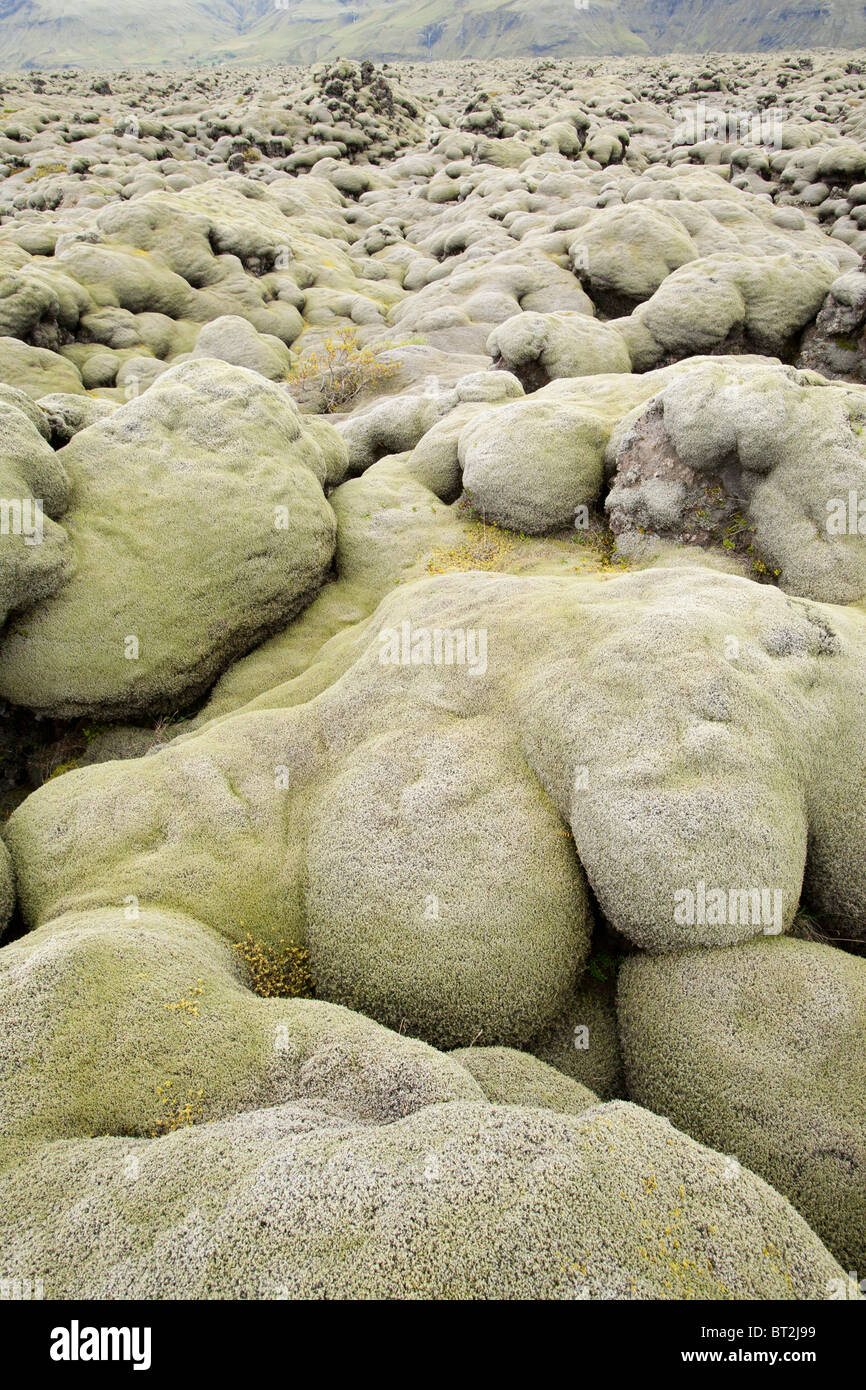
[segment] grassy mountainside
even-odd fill
[[[767,49],[859,46],[866,43],[866,12],[860,0],[793,0],[780,6],[769,0],[611,0],[541,0],[528,7],[523,0],[154,0],[145,7],[128,0],[76,0],[73,13],[65,0],[0,0],[0,43],[5,67],[111,66],[116,64],[194,61],[313,61],[341,55],[399,60],[518,57],[522,55],[641,54],[677,51],[758,51]]]

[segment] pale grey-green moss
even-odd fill
[[[835,948],[798,940],[772,938],[725,950],[679,953],[662,957],[633,956],[624,962],[619,976],[618,1007],[629,1094],[700,1140],[739,1160],[786,1195],[847,1269],[862,1269],[866,1255],[866,1105],[862,1078],[866,1048],[866,963]],[[735,1186],[740,1177],[734,1164],[731,1180]]]
[[[0,1180],[0,1220],[7,1277],[44,1277],[46,1297],[119,1298],[308,1298],[821,1300],[845,1283],[846,1275],[797,1213],[769,1186],[744,1170],[739,1184],[726,1182],[724,1160],[642,1109],[618,1101],[574,1116],[535,1109],[456,1101],[431,1105],[388,1124],[353,1123],[342,1109],[307,1103],[277,1105],[148,1140],[114,1137],[49,1143]]]
[[[729,344],[772,355],[788,352],[796,336],[815,317],[837,272],[834,265],[819,252],[786,252],[770,256],[747,256],[728,250],[691,261],[667,277],[649,300],[634,309],[632,320],[639,334],[648,334],[643,351],[636,352],[636,338],[627,330],[626,337],[635,369],[642,370],[697,353],[709,352]],[[615,320],[617,328],[629,321]]]
[[[856,499],[866,494],[866,389],[830,383],[813,373],[728,359],[717,363],[706,361],[671,379],[659,394],[623,418],[614,430],[605,456],[610,471],[618,469],[605,503],[618,537],[699,533],[718,497],[737,506],[738,523],[752,534],[754,559],[788,592],[837,604],[854,601],[866,594],[866,536],[861,531]],[[647,432],[642,455],[634,446],[642,431]]]
[[[52,594],[69,579],[73,568],[72,549],[64,527],[51,518],[61,518],[67,506],[69,481],[63,465],[27,414],[6,399],[0,399],[0,596],[0,622],[4,621],[11,610],[28,608]]]
[[[0,341],[0,377],[5,384],[19,389],[35,400],[50,393],[84,394],[84,387],[79,373],[72,364],[51,350],[32,346],[10,336],[1,336]]]
[[[483,403],[505,402],[523,395],[523,390],[518,380],[508,372],[478,372],[459,379],[452,388],[442,386],[437,376],[429,376],[425,394],[402,393],[354,414],[337,424],[349,451],[350,470],[359,474],[383,456],[412,450],[441,419],[449,420],[464,405],[467,418]],[[440,490],[449,491],[454,484],[445,481]],[[435,491],[434,483],[421,477]]]
[[[592,407],[533,398],[477,415],[461,432],[458,449],[463,469],[463,481],[476,509],[492,520],[515,529],[538,533],[572,526],[579,506],[588,512],[595,504],[602,485],[604,453],[610,426]]]
[[[189,1102],[191,1120],[207,1122],[246,1110],[293,1101],[321,1101],[363,1121],[388,1123],[418,1107],[449,1100],[477,1100],[484,1094],[457,1062],[415,1040],[390,1033],[369,1020],[330,1004],[309,999],[261,998],[251,992],[243,954],[187,916],[140,907],[129,894],[111,909],[64,915],[0,951],[0,1010],[3,1038],[3,1148],[18,1151],[52,1139],[122,1134],[148,1139],[178,1125]]]
[[[530,1055],[510,1048],[473,1046],[452,1051],[449,1056],[467,1069],[480,1085],[488,1100],[498,1105],[504,1104],[547,1109],[564,1114],[578,1114],[599,1104],[599,1098],[592,1091]]]
[[[698,359],[643,374],[632,374],[625,369],[593,371],[590,376],[560,376],[528,397],[490,407],[461,406],[435,424],[416,446],[406,466],[415,477],[435,488],[437,479],[453,487],[460,476],[477,510],[503,526],[532,534],[586,525],[602,491],[605,453],[613,430],[632,412],[664,388],[700,369],[708,359]],[[750,357],[733,361],[752,363],[761,360]]]
[[[533,1055],[605,1100],[625,1097],[625,1087],[615,1005],[615,973],[611,962],[602,968],[594,967],[606,978],[598,978],[591,965],[581,976],[558,1017],[526,1045]]]
[[[14,869],[10,854],[3,841],[0,841],[0,937],[7,924],[15,905],[15,886]]]
[[[671,272],[696,259],[700,254],[694,241],[678,216],[678,205],[669,207],[645,203],[584,210],[578,232],[570,244],[570,254],[580,276],[594,294],[615,296],[640,301],[650,298]],[[713,222],[718,236],[718,223]]]
[[[115,407],[111,402],[96,399],[92,397],[55,393],[40,397],[38,408],[44,415],[52,445],[56,448],[62,447],[78,432],[110,414]]]
[[[509,371],[538,378],[531,383],[536,386],[561,377],[581,377],[597,373],[630,372],[630,358],[622,337],[615,329],[584,314],[571,312],[547,314],[522,313],[507,320],[493,331],[487,343],[487,352]]]
[[[323,994],[399,1028],[403,1019],[440,1047],[466,1045],[480,1035],[492,1042],[524,1043],[536,1032],[538,1020],[555,1016],[587,953],[590,921],[584,880],[553,805],[515,754],[511,741],[492,719],[479,715],[455,721],[453,714],[415,710],[390,734],[388,725],[343,762],[315,802],[308,822],[304,917],[313,973]]]
[[[291,366],[291,357],[284,342],[272,334],[260,334],[247,320],[235,315],[223,315],[206,324],[200,331],[192,358],[213,358],[257,372],[269,379],[284,380]],[[297,337],[304,327],[301,315],[297,314]]]
[[[64,518],[75,560],[75,572],[62,591],[9,631],[0,651],[0,688],[4,697],[37,710],[65,716],[84,714],[121,719],[144,712],[170,713],[203,691],[229,662],[308,603],[323,581],[334,549],[335,521],[321,489],[333,465],[345,468],[345,449],[335,432],[309,431],[288,396],[258,375],[212,360],[173,367],[148,392],[76,434],[57,457],[72,478],[71,504]],[[115,597],[107,610],[103,599],[109,588]]]
[[[30,796],[6,825],[26,921],[35,926],[67,910],[109,906],[127,895],[187,913],[236,941],[244,932],[309,946],[322,994],[444,1045],[492,1044],[528,1044],[561,1016],[589,947],[584,871],[606,918],[636,945],[655,950],[736,943],[791,925],[803,887],[820,895],[823,912],[846,912],[854,935],[866,918],[850,869],[863,853],[863,828],[852,808],[863,754],[865,624],[860,612],[789,599],[776,589],[715,571],[682,567],[600,580],[456,573],[396,587],[371,617],[333,637],[302,675],[145,758],[72,771]],[[388,651],[405,623],[412,633],[463,633],[464,661],[404,664]],[[709,893],[735,894],[735,912],[697,911],[701,882]]]
[[[866,235],[860,80],[831,55],[810,72],[791,59],[677,59],[677,72],[596,63],[590,96],[559,65],[480,65],[470,108],[439,65],[416,65],[413,93],[369,82],[353,63],[253,84],[236,70],[149,87],[119,71],[92,89],[73,74],[7,81],[0,144],[0,398],[17,430],[2,488],[14,497],[57,493],[40,553],[0,567],[16,618],[17,680],[93,698],[85,764],[29,798],[7,826],[27,934],[0,953],[2,1275],[45,1276],[54,1295],[823,1298],[844,1286],[863,1212],[852,1195],[858,1110],[855,1037],[859,966],[832,951],[728,989],[732,961],[792,958],[791,945],[761,934],[788,925],[802,890],[827,932],[863,938],[864,612],[826,606],[862,593],[858,535],[819,541],[828,498],[862,494],[859,392],[743,355],[749,347],[795,359],[828,280],[856,299]],[[616,578],[571,523],[603,499],[602,452],[663,395],[669,452],[754,485],[749,501],[784,593],[736,578],[750,558],[639,532],[629,555],[654,570]],[[696,958],[693,974],[665,957],[628,959],[624,972],[662,981],[647,994],[658,1051],[634,1066],[662,1091],[680,1082],[673,1047],[704,1067],[683,1114],[741,1124],[758,1167],[847,1258],[840,1269],[781,1197],[741,1169],[631,1106],[585,1105],[625,1093],[603,932],[591,957],[588,880],[603,914],[634,946]],[[346,329],[390,366],[339,415],[287,425],[286,367]],[[674,103],[722,81],[750,108],[778,76],[788,113],[776,149],[701,138]],[[205,352],[255,370],[231,423],[242,468],[233,493],[189,464],[220,422],[222,401],[189,407],[186,385]],[[133,703],[106,701],[102,644],[144,602],[164,643]],[[383,635],[483,632],[484,666],[382,663]],[[255,508],[300,478],[326,540],[318,549],[293,530],[281,552],[261,548]],[[258,998],[243,962],[279,954],[316,966],[317,999]],[[199,492],[141,519],[140,493],[180,462]],[[101,545],[90,580],[80,542],[83,471]],[[677,915],[677,896],[700,885],[738,913]],[[154,690],[170,714],[216,678],[211,698],[189,723],[153,720]],[[650,480],[648,519],[676,516],[669,478]],[[0,919],[11,909],[13,874],[0,849]],[[357,1002],[401,1030],[393,1033],[332,1001]],[[782,1138],[771,1167],[755,1115]],[[738,915],[754,890],[771,915]],[[417,1038],[471,1045],[445,1056]],[[850,338],[832,359],[858,370]],[[695,1047],[682,1018],[700,1005]]]

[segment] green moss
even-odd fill
[[[33,183],[43,178],[67,172],[66,166],[59,163],[50,163],[46,164],[40,164],[36,166],[23,182],[27,183]]]
[[[47,1297],[214,1298],[641,1299],[821,1299],[845,1274],[784,1199],[744,1169],[738,1185],[724,1181],[724,1160],[636,1106],[617,1103],[570,1115],[534,1108],[453,1100],[424,1106],[390,1123],[353,1122],[332,1106],[282,1104],[205,1124],[185,1124],[154,1140],[106,1138],[57,1144],[36,1153],[14,1174],[0,1175],[0,1232],[12,1273],[25,1261],[45,1272]],[[54,1219],[59,1193],[67,1216],[61,1224]],[[177,1231],[191,1229],[197,1238],[177,1240]]]
[[[56,765],[45,780],[49,781],[66,773],[82,766],[81,759],[71,759]]]
[[[775,937],[723,951],[686,952],[664,957],[630,957],[620,973],[618,1008],[630,1097],[669,1117],[697,1139],[737,1158],[787,1196],[846,1268],[862,1268],[866,1251],[866,1113],[862,1083],[863,1054],[866,1047],[866,963],[834,948],[811,942]]]
[[[0,668],[0,689],[15,702],[57,716],[128,720],[143,714],[173,713],[207,688],[225,665],[307,603],[324,579],[334,549],[335,521],[321,489],[329,469],[328,454],[341,455],[340,440],[307,427],[283,392],[254,373],[211,361],[184,363],[166,373],[141,396],[74,436],[61,455],[75,482],[75,506],[63,519],[73,541],[75,569],[58,595],[29,611],[26,622],[8,628]],[[202,505],[225,508],[234,520],[229,530],[197,525],[194,518]],[[256,446],[238,455],[234,422],[241,414]],[[178,466],[166,470],[163,453],[169,439]],[[117,597],[108,615],[101,600],[109,586]],[[201,604],[220,615],[218,623],[209,619]],[[277,507],[285,511],[285,525],[276,525]]]

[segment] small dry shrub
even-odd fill
[[[282,939],[274,945],[252,937],[248,932],[244,938],[234,944],[241,955],[249,971],[251,987],[255,993],[263,997],[313,997],[314,983],[310,968],[308,951]]]
[[[367,387],[394,376],[401,364],[396,361],[381,361],[373,350],[359,346],[357,329],[341,328],[334,337],[326,340],[321,350],[313,350],[293,367],[287,378],[290,391],[300,405],[306,405],[321,413],[331,413],[348,404]]]

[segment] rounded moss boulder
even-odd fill
[[[61,592],[8,631],[0,653],[0,687],[3,697],[38,711],[68,717],[86,715],[125,719],[137,714],[171,712],[201,694],[230,662],[305,606],[323,582],[333,555],[336,525],[322,488],[332,466],[346,457],[341,439],[320,422],[310,430],[284,392],[253,373],[210,360],[173,367],[140,397],[74,435],[56,457],[71,478],[70,506],[64,518],[74,557],[74,573]]]
[[[482,1028],[489,1041],[523,1044],[537,1031],[538,1021],[554,1018],[588,951],[590,920],[584,876],[560,830],[559,816],[542,789],[514,755],[513,745],[497,722],[481,717],[458,722],[407,711],[400,729],[375,735],[344,761],[320,792],[309,822],[305,899],[306,934],[315,978],[324,996],[372,1015],[396,1029],[406,1019],[436,1046],[453,1047],[471,1042]]]
[[[449,1056],[469,1071],[492,1103],[542,1108],[566,1114],[578,1114],[599,1104],[599,1098],[584,1086],[528,1054],[512,1048],[473,1046],[452,1051]]]
[[[91,397],[55,393],[40,398],[38,409],[43,412],[52,446],[58,449],[67,443],[72,437],[83,429],[111,414],[116,407],[113,403]]]
[[[547,381],[563,377],[580,377],[598,373],[630,372],[630,358],[622,336],[617,330],[584,314],[568,312],[551,314],[523,313],[512,317],[496,328],[487,341],[487,350],[498,365],[515,374],[529,388],[543,386]]]
[[[73,363],[52,350],[33,346],[14,337],[0,337],[0,380],[7,385],[21,390],[34,400],[51,393],[84,394],[84,388],[80,374]]]
[[[620,971],[618,1005],[629,1095],[702,1141],[734,1157],[786,1195],[846,1268],[863,1269],[866,1258],[866,1109],[862,1068],[866,1051],[866,962],[833,947],[796,939],[770,938],[729,949],[627,958]]]
[[[858,514],[857,498],[866,496],[866,392],[788,367],[705,360],[670,380],[659,394],[623,419],[612,434],[605,459],[614,479],[605,503],[619,551],[635,541],[646,546],[649,537],[676,538],[740,551],[758,574],[774,576],[785,591],[832,603],[850,603],[866,595],[866,520]]]
[[[256,372],[271,380],[283,380],[287,375],[291,365],[290,353],[284,342],[273,335],[259,333],[247,320],[236,315],[223,315],[202,326],[192,357],[218,359]],[[303,324],[298,315],[299,331]]]
[[[15,904],[15,886],[14,869],[10,854],[4,842],[0,840],[0,937],[6,927],[12,914]]]
[[[636,371],[695,354],[717,351],[724,348],[779,356],[795,352],[800,333],[816,316],[838,271],[830,259],[817,252],[796,252],[757,256],[726,251],[691,261],[671,273],[650,298],[635,309],[629,319],[615,320],[629,345]]]
[[[0,623],[11,610],[28,608],[53,593],[71,576],[74,558],[66,531],[51,518],[62,517],[67,505],[69,481],[62,462],[26,413],[6,399],[0,399]]]
[[[463,484],[475,507],[490,520],[515,530],[536,534],[573,525],[577,507],[591,508],[596,502],[603,480],[603,456],[610,429],[602,415],[591,407],[564,400],[550,400],[532,397],[482,412],[466,425],[459,436],[459,455],[463,468]]]
[[[110,1136],[46,1144],[0,1178],[0,1229],[8,1278],[45,1270],[45,1296],[56,1298],[432,1299],[824,1299],[846,1275],[791,1205],[764,1182],[745,1171],[736,1185],[725,1180],[725,1160],[646,1111],[620,1101],[573,1116],[536,1109],[457,1101],[427,1106],[391,1123],[354,1123],[335,1105],[279,1104],[147,1139]]]
[[[112,1133],[148,1138],[168,1132],[186,1118],[205,1124],[250,1108],[296,1101],[330,1103],[356,1119],[386,1123],[420,1107],[448,1100],[481,1100],[484,1092],[458,1061],[336,1005],[309,998],[312,982],[305,954],[284,942],[274,946],[248,932],[234,946],[184,914],[138,907],[134,895],[126,893],[114,908],[65,914],[0,951],[0,1022],[4,1039],[0,1104],[4,1145],[22,1152],[37,1143]]]
[[[671,272],[698,258],[700,252],[682,222],[673,211],[650,203],[601,208],[589,214],[568,248],[576,271],[594,299],[609,308],[618,303],[639,302],[650,298]]]

